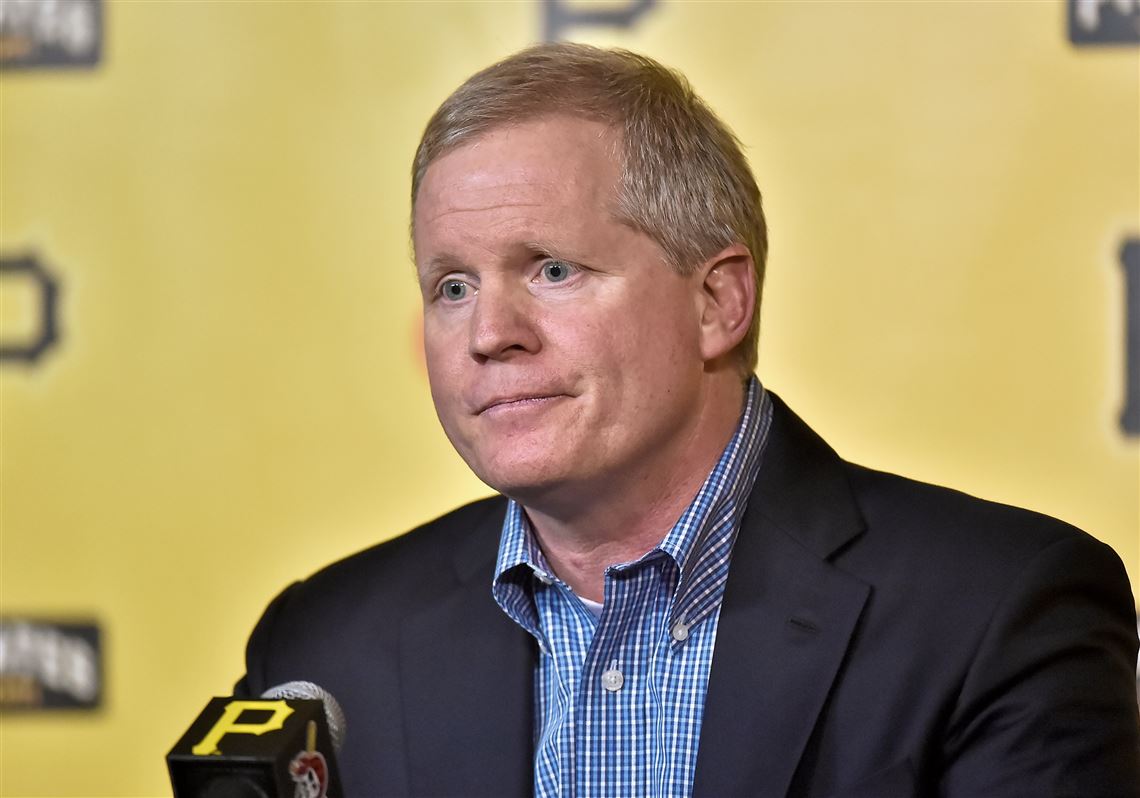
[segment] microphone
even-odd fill
[[[343,798],[334,756],[343,743],[346,726],[342,709],[330,693],[309,681],[292,681],[273,687],[254,700],[225,697],[213,698],[167,755],[168,769],[175,798]]]
[[[346,728],[344,713],[338,702],[328,691],[312,682],[306,681],[290,681],[268,689],[261,695],[262,699],[293,699],[318,700],[322,702],[326,721],[329,730],[334,751],[339,752],[343,745]]]

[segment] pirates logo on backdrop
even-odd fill
[[[1120,426],[1125,435],[1132,437],[1140,436],[1140,238],[1129,238],[1120,247],[1120,265],[1124,273],[1125,291],[1125,394],[1120,419]]]
[[[0,275],[6,295],[4,322],[0,327],[0,361],[16,361],[31,365],[37,364],[41,358],[58,340],[58,326],[57,315],[59,288],[57,280],[33,253],[14,257],[0,257]]]
[[[23,69],[49,67],[91,68],[99,63],[102,53],[103,23],[103,9],[101,0],[4,0],[0,5],[0,67],[7,69],[19,68]]]
[[[1140,44],[1140,0],[1068,0],[1069,40],[1075,45],[1084,46]]]
[[[2,618],[0,622],[0,708],[5,711],[20,710],[97,709],[100,704],[103,691],[103,676],[101,634],[97,625],[90,621],[61,622],[23,618]]]
[[[657,0],[626,0],[626,2],[616,3],[586,5],[565,0],[541,0],[543,12],[543,35],[546,41],[556,41],[566,38],[571,29],[578,29],[586,27],[609,27],[626,30],[631,28],[640,20],[642,16],[657,5]]]

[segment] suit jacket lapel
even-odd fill
[[[491,582],[502,513],[494,513],[461,547],[456,559],[457,584],[444,596],[404,622],[400,644],[401,684],[406,709],[404,723],[412,795],[453,796],[529,796],[533,788],[533,674],[535,651],[534,640],[503,613],[491,596]]]
[[[871,588],[828,563],[827,558],[860,534],[864,524],[847,486],[838,456],[776,397],[770,437],[735,547],[719,623],[706,701],[693,796],[785,796],[838,671]]]

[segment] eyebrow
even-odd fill
[[[584,261],[581,255],[575,255],[566,251],[561,247],[547,241],[533,240],[529,240],[522,243],[520,246],[532,255],[544,255],[551,258],[559,260],[565,260],[577,263]]]
[[[430,282],[437,277],[452,271],[464,271],[468,268],[463,261],[449,254],[442,254],[431,257],[422,269],[417,268],[418,278],[421,284]]]

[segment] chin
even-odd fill
[[[468,465],[483,482],[500,493],[525,504],[539,501],[561,486],[566,486],[572,479],[572,474],[566,463],[553,462],[547,457],[532,459],[513,457],[508,460],[496,459],[490,462],[474,462],[468,459]]]

